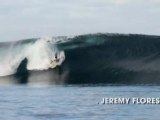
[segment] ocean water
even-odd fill
[[[101,120],[105,119],[110,120],[155,120],[159,120],[160,104],[99,104],[103,98],[129,98],[131,99],[135,97],[142,98],[160,98],[160,43],[160,36],[138,35],[134,35],[130,34],[126,35],[122,34],[89,34],[87,35],[74,36],[73,38],[64,37],[60,38],[35,39],[31,39],[14,42],[0,43],[0,120],[48,120],[52,119],[61,120]]]
[[[159,120],[160,104],[140,104],[142,105],[136,104],[97,104],[105,97],[121,97],[125,98],[140,97],[153,97],[155,98],[160,97],[160,86],[142,85],[141,86],[135,85],[76,85],[58,85],[38,86],[24,85],[18,84],[20,85],[8,86],[0,86],[0,119],[3,120],[48,120],[52,119],[59,120],[90,120],[88,119],[95,120],[102,120],[106,119],[113,120],[111,119],[118,120],[122,120],[120,119],[126,120],[130,119],[131,120]]]

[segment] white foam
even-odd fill
[[[57,66],[61,65],[62,63],[65,59],[65,55],[63,51],[58,50],[57,46],[54,43],[54,42],[48,42],[52,40],[53,41],[52,38],[46,38],[44,39],[40,39],[35,42],[31,42],[26,44],[19,43],[17,44],[15,43],[8,46],[7,47],[9,48],[2,47],[4,48],[0,48],[1,49],[0,56],[0,76],[4,76],[9,75],[16,73],[18,67],[21,62],[24,58],[27,58],[28,60],[27,69],[30,70],[46,70],[50,68],[54,68]]]

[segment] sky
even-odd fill
[[[32,38],[51,36],[65,36],[76,35],[101,32],[104,33],[130,33],[145,34],[160,35],[160,0],[0,0],[0,41],[11,41]]]

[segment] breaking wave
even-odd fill
[[[26,71],[30,71],[29,78],[27,79],[35,79],[39,80],[48,78],[52,81],[56,81],[56,83],[82,84],[91,83],[128,83],[126,84],[138,83],[143,84],[148,83],[155,84],[160,83],[160,37],[158,36],[141,35],[135,34],[86,34],[88,35],[83,35],[71,37],[56,37],[48,39],[38,39],[26,40],[17,42],[9,43],[0,43],[0,76],[3,76],[17,73],[18,72],[22,69],[26,68]],[[36,71],[35,74],[31,71]],[[24,76],[25,72],[21,75]],[[21,64],[25,62],[25,65]]]

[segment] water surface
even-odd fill
[[[48,120],[52,119],[65,120],[70,120],[74,119],[79,120],[89,119],[93,120],[102,119],[100,120],[107,119],[112,119],[119,120],[121,119],[126,120],[130,119],[131,120],[148,120],[159,119],[160,105],[142,105],[126,104],[122,105],[118,104],[111,105],[107,104],[103,105],[98,103],[102,98],[107,97],[130,97],[128,98],[137,97],[160,97],[160,86],[152,86],[148,85],[142,86],[135,86],[137,85],[131,86],[123,85],[119,86],[113,85],[102,85],[104,86],[96,85],[64,85],[42,86],[18,85],[16,86],[4,87],[0,86],[0,119],[7,120]]]

